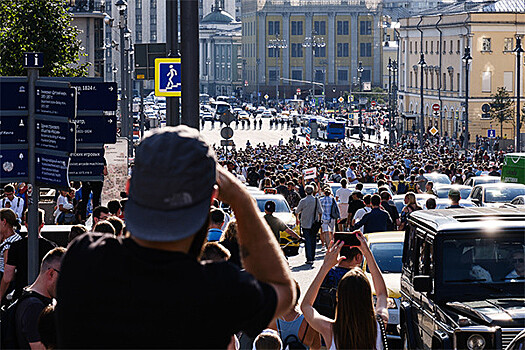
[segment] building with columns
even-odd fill
[[[512,0],[500,0],[496,2],[462,2],[421,16],[400,19],[399,68],[398,72],[399,92],[398,109],[405,117],[398,120],[398,129],[419,130],[419,121],[421,104],[420,89],[423,83],[423,104],[424,130],[434,126],[444,135],[459,137],[464,129],[465,94],[466,72],[463,57],[465,53],[465,47],[469,47],[472,60],[469,66],[468,119],[470,142],[474,142],[476,135],[487,136],[487,129],[495,129],[498,136],[514,138],[513,123],[504,124],[503,135],[500,135],[500,125],[486,117],[480,107],[490,102],[499,87],[505,87],[515,100],[516,85],[520,83],[522,94],[525,78],[522,68],[521,79],[517,82],[516,67],[516,56],[513,52],[516,42],[516,35],[525,35],[525,2]],[[440,105],[440,111],[434,114],[431,107],[435,104]],[[424,57],[425,66],[419,65],[422,53]],[[423,69],[423,80],[421,80],[421,69]]]
[[[353,83],[357,83],[357,63],[361,60],[363,68],[362,82],[371,82],[373,86],[382,86],[382,51],[383,29],[379,2],[364,0],[242,0],[242,53],[245,67],[243,80],[247,81],[246,91],[256,97],[259,90],[261,96],[267,94],[273,99],[279,92],[279,98],[293,98],[298,88],[302,91],[299,97],[304,98],[311,93],[312,80],[323,84],[328,98],[337,97],[329,95],[333,91],[351,91]],[[321,95],[323,89],[316,87],[316,95]]]

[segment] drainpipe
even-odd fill
[[[424,103],[423,88],[423,80],[424,76],[423,69],[424,68],[421,64],[420,67],[420,114],[419,137],[420,147],[423,148],[424,142],[424,134],[425,130],[424,125],[424,106],[423,101]],[[419,28],[422,21],[422,16],[420,16],[420,19],[416,27],[420,34],[420,58],[421,56],[420,62],[424,62],[423,43],[423,31]]]
[[[440,136],[443,137],[443,110],[441,94],[442,86],[442,51],[443,53],[442,46],[442,38],[443,34],[441,29],[439,28],[439,24],[442,20],[442,14],[440,14],[439,19],[436,23],[436,28],[439,32],[439,46],[438,44],[439,52],[439,65],[438,88],[438,96],[440,108],[439,113],[439,118],[440,124],[439,128],[440,132]]]

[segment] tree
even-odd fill
[[[504,138],[503,137],[503,123],[513,122],[514,110],[514,104],[510,97],[510,96],[505,87],[498,87],[496,94],[491,96],[493,100],[489,103],[490,107],[489,113],[492,120],[500,124],[500,137]]]
[[[79,64],[79,59],[81,55],[81,42],[77,38],[80,31],[75,27],[71,25],[72,18],[66,7],[67,1],[61,0],[0,0],[0,76],[21,76],[26,75],[26,71],[23,67],[23,53],[28,52],[43,52],[44,68],[40,69],[40,76],[86,76],[89,63]]]

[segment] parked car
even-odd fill
[[[393,231],[389,232],[378,232],[365,235],[375,259],[383,275],[388,292],[388,305],[389,320],[386,329],[388,340],[401,340],[398,329],[399,321],[399,308],[401,300],[400,287],[400,280],[402,268],[402,257],[404,238],[405,234],[404,231]],[[372,278],[369,271],[365,260],[363,268],[373,287]]]
[[[434,191],[435,191],[438,198],[448,198],[448,194],[451,188],[452,189],[456,189],[460,191],[460,196],[463,200],[464,199],[468,198],[472,190],[472,187],[463,185],[451,185],[439,184],[434,187]]]
[[[521,184],[503,183],[489,183],[475,186],[472,191],[469,198],[474,203],[479,206],[498,207],[510,202],[519,195],[525,195],[525,185]]]
[[[213,121],[214,119],[213,114],[209,112],[201,112],[200,114],[201,120],[206,121]]]
[[[438,172],[434,172],[432,173],[427,173],[423,174],[423,175],[427,181],[431,181],[435,184],[433,185],[442,184],[451,184],[451,182],[449,178],[446,174],[436,173]]]
[[[272,113],[270,112],[272,111],[266,110],[262,112],[261,115],[262,118],[269,118],[273,117]]]
[[[501,178],[496,176],[473,176],[475,177],[470,177],[464,184],[464,185],[473,187],[480,184],[493,183],[497,183],[501,182]]]
[[[525,211],[513,208],[495,210],[489,208],[466,208],[415,212],[411,214],[406,232],[402,259],[400,320],[403,349],[504,349],[525,327],[525,286],[523,277],[517,277],[517,264],[523,264],[523,252],[525,244]]]

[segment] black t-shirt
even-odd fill
[[[16,267],[16,273],[14,282],[15,294],[16,299],[21,293],[23,288],[28,285],[28,238],[26,237],[13,243],[9,251],[8,256],[7,264]],[[40,263],[44,257],[48,252],[56,247],[56,244],[42,237],[39,237],[39,269],[40,267]]]
[[[52,303],[52,300],[41,295],[35,292],[31,292],[33,296],[29,296],[20,301],[16,308],[16,314],[15,318],[17,339],[20,349],[30,349],[29,343],[32,343],[41,341],[40,334],[38,330],[38,320],[43,309],[48,305]]]
[[[257,335],[269,324],[276,310],[277,298],[275,291],[270,285],[258,281],[249,273],[242,271],[229,262],[202,264],[188,254],[145,248],[140,246],[131,239],[88,233],[76,239],[69,248],[63,260],[57,291],[58,346],[62,348],[226,348],[233,334],[242,330],[253,336]]]

